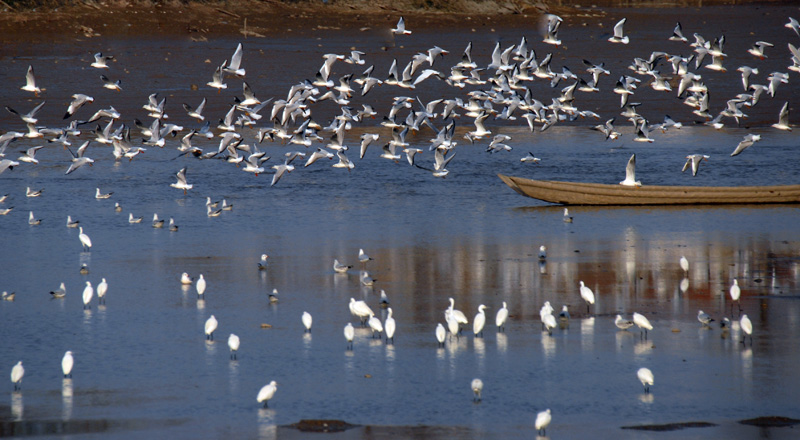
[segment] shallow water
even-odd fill
[[[27,369],[21,390],[0,401],[0,420],[28,423],[45,434],[100,432],[116,438],[150,433],[185,438],[269,438],[302,436],[281,426],[303,419],[340,419],[355,424],[390,428],[361,428],[340,436],[371,437],[412,435],[433,438],[531,438],[536,411],[552,408],[551,438],[697,438],[711,436],[791,438],[792,428],[762,430],[736,425],[737,420],[764,415],[799,416],[798,383],[794,380],[800,320],[799,214],[795,206],[571,208],[572,224],[562,222],[562,208],[521,197],[498,180],[496,173],[564,180],[618,183],[629,154],[637,153],[637,177],[647,184],[748,185],[798,183],[797,136],[769,128],[784,101],[798,90],[790,83],[749,111],[753,127],[716,130],[701,126],[654,134],[656,143],[640,146],[618,116],[622,140],[607,142],[582,121],[531,134],[518,123],[488,124],[493,131],[511,134],[513,152],[485,154],[486,141],[471,145],[461,139],[447,179],[380,158],[374,144],[363,160],[356,159],[357,137],[363,131],[388,133],[369,120],[346,137],[356,168],[350,173],[319,163],[295,171],[270,188],[271,175],[251,176],[222,161],[176,158],[177,137],[129,162],[115,164],[107,147],[89,146],[95,164],[65,177],[68,153],[51,145],[38,153],[39,166],[24,165],[0,175],[0,190],[15,211],[1,218],[0,289],[17,292],[16,302],[0,301],[0,356],[7,370],[21,359]],[[215,64],[231,54],[237,38],[199,43],[158,39],[99,39],[3,48],[3,74],[20,83],[29,62],[47,88],[40,124],[59,125],[69,95],[78,91],[93,94],[96,104],[78,112],[80,117],[114,104],[129,125],[152,91],[167,97],[171,121],[195,127],[178,105],[210,99],[205,114],[213,121],[224,113],[241,84],[233,78],[221,95],[205,87]],[[361,48],[383,78],[393,56],[402,60],[437,43],[453,52],[436,66],[454,65],[467,41],[474,41],[473,59],[484,64],[499,37],[505,46],[535,35],[534,28],[472,33],[469,29],[435,33],[422,30],[390,51],[375,33],[323,33],[245,41],[246,77],[259,97],[283,97],[289,86],[314,74],[324,53]],[[673,28],[672,11],[638,12],[636,18],[653,28],[630,26],[634,44],[610,48],[594,20],[584,30],[575,16],[562,31],[564,63],[579,73],[580,59],[605,60],[614,73],[603,80],[609,89],[630,59],[669,43],[688,54],[689,47],[664,41]],[[785,68],[785,43],[793,40],[782,8],[767,9],[769,21],[747,36],[747,17],[727,8],[712,8],[718,19],[702,29],[707,38],[724,32],[729,42],[728,74],[703,73],[719,106],[741,88],[734,68],[752,58],[744,52],[754,37],[776,44],[759,77]],[[377,311],[380,288],[388,293],[398,326],[395,345],[386,345],[358,328],[354,350],[347,351],[341,328],[352,319],[346,306],[351,297],[365,300]],[[489,306],[484,339],[466,335],[439,349],[432,333],[450,298],[472,319],[480,303]],[[695,317],[700,308],[719,320],[732,312],[726,290],[735,277],[743,288],[742,306],[755,327],[753,342],[742,346],[738,322],[729,333],[702,328]],[[656,123],[666,113],[686,123],[695,119],[673,96],[641,90],[648,117]],[[87,62],[98,49],[118,57],[107,75],[123,79],[123,93],[102,90]],[[573,320],[550,336],[542,332],[537,311],[547,299],[557,308],[569,303]],[[654,434],[619,430],[620,426],[700,420],[717,423],[718,427]],[[644,341],[636,331],[619,332],[613,324],[614,314],[645,313],[656,327]],[[80,295],[86,280],[96,286],[103,276],[109,281],[108,303],[83,310]],[[615,116],[618,98],[607,89],[603,95],[579,100],[605,117]],[[409,93],[386,86],[352,103],[372,103],[383,114],[392,95]],[[203,300],[178,282],[181,272],[204,275],[209,285]],[[696,177],[680,172],[684,155],[697,152],[712,155]],[[37,102],[13,86],[3,86],[7,104],[26,112]],[[374,290],[359,285],[358,248],[375,258],[365,267],[377,281]],[[735,159],[727,156],[746,132],[762,133],[763,140]],[[205,215],[205,196],[234,203],[234,210],[212,219]],[[76,230],[64,227],[67,214],[79,220],[95,246],[82,253]],[[459,93],[429,80],[416,91],[423,100]],[[259,388],[272,379],[280,384],[268,410],[254,401]],[[512,315],[505,334],[496,332],[492,317],[506,300]],[[187,196],[167,185],[184,165],[193,188]],[[656,375],[652,394],[644,394],[634,372],[645,365]],[[577,291],[582,279],[599,297],[589,316]],[[69,349],[77,359],[73,379],[61,379],[60,358]],[[149,227],[153,212],[180,225],[178,233]],[[424,151],[421,162],[429,167],[428,129],[408,139]],[[213,313],[220,323],[213,342],[203,340],[203,323]],[[484,380],[483,402],[474,405],[468,383],[476,376]],[[242,338],[238,360],[230,361],[226,340],[231,331]],[[327,101],[313,111],[321,123],[339,112]],[[681,292],[680,255],[689,258],[688,290]],[[264,143],[273,165],[289,147]],[[4,112],[3,129],[24,130],[18,118]],[[356,267],[340,276],[331,268],[334,257]],[[315,317],[311,334],[304,334],[300,316],[306,310]],[[8,148],[7,157],[40,141],[20,140]],[[68,292],[65,299],[50,299],[48,293],[64,281]],[[530,150],[544,160],[537,166],[518,162]],[[555,95],[546,84],[535,83],[542,102]],[[682,21],[688,36],[698,27],[699,16]],[[41,198],[25,198],[26,186],[46,190]],[[256,270],[260,253],[270,254],[268,270]],[[26,224],[29,209],[44,221],[39,227]],[[97,187],[115,194],[108,200],[93,199]],[[541,243],[549,248],[546,265],[536,259]],[[143,224],[128,225],[127,213],[145,217]],[[270,305],[267,293],[278,290],[281,302]],[[216,148],[216,141],[194,140],[201,148]],[[539,54],[555,49],[531,42]],[[585,47],[590,35],[600,40],[595,47]],[[89,265],[89,275],[78,274],[81,263]],[[335,75],[352,71],[340,62]],[[462,117],[459,135],[471,124]]]

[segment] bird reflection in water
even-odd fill
[[[71,378],[64,378],[62,381],[62,420],[67,421],[71,419],[73,406],[73,386]]]
[[[19,421],[23,419],[24,407],[23,396],[21,391],[13,391],[11,397],[11,412],[12,416],[15,421]]]
[[[277,439],[277,426],[275,422],[275,411],[269,408],[260,408],[258,411],[258,438],[261,440],[273,440]]]

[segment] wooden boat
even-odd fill
[[[694,204],[755,204],[778,203],[800,203],[800,185],[720,187],[680,186],[664,186],[644,185],[639,187],[605,184],[535,180],[498,174],[501,180],[520,194],[547,202],[568,205],[671,205]]]

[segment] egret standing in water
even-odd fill
[[[501,309],[499,309],[496,315],[496,326],[498,327],[498,331],[503,332],[504,330],[505,323],[508,317],[509,313],[507,307],[507,303],[504,301]]]
[[[733,302],[736,302],[740,313],[742,310],[740,303],[740,299],[741,291],[737,279],[733,279],[733,285],[731,286],[729,291],[732,301]],[[733,304],[732,302],[731,307],[731,315],[733,308]]]
[[[268,401],[273,398],[275,393],[277,389],[277,385],[276,381],[271,381],[270,383],[261,388],[257,396],[257,402],[261,403],[262,401],[264,404],[264,408],[268,408]]]
[[[471,384],[471,388],[474,394],[473,402],[477,403],[481,401],[481,394],[483,387],[483,383],[481,379],[477,378],[476,378],[472,380]]]
[[[742,342],[744,345],[746,336],[750,336],[751,344],[752,347],[752,335],[753,329],[752,324],[750,320],[746,314],[743,314],[740,320],[740,325],[743,332]]]
[[[591,313],[590,312],[590,305],[595,304],[595,296],[593,292],[589,287],[585,286],[584,282],[580,280],[580,294],[582,298],[587,304],[587,314]]]
[[[105,278],[102,278],[101,283],[98,284],[97,289],[97,294],[99,303],[104,304],[105,304],[105,297],[108,287],[108,285]]]
[[[305,332],[310,332],[311,330],[312,323],[313,319],[312,320],[312,315],[306,311],[304,311],[302,315],[302,321],[305,328]]]
[[[482,336],[482,332],[485,325],[486,320],[486,316],[484,310],[486,306],[482,304],[478,308],[478,312],[475,317],[473,323],[473,332],[475,337],[479,337]]]
[[[236,334],[231,333],[228,339],[228,344],[230,351],[230,357],[232,360],[236,360],[237,356],[236,354],[239,348],[240,344],[240,339]]]
[[[388,309],[388,315],[385,321],[384,326],[386,337],[386,344],[389,344],[389,340],[391,340],[393,345],[393,338],[396,328],[396,323],[393,317],[393,312],[391,306]]]
[[[442,324],[438,323],[436,328],[435,331],[436,338],[440,347],[444,346],[446,334],[446,330]]]
[[[640,337],[641,335],[641,330],[644,329],[644,338],[647,339],[647,331],[653,329],[653,327],[650,323],[648,319],[644,316],[638,313],[634,312],[633,315],[633,320],[634,324],[640,328]]]
[[[547,409],[538,413],[535,422],[535,427],[538,433],[543,436],[546,435],[546,429],[549,425],[551,421],[551,409]]]
[[[352,315],[359,318],[363,327],[368,317],[375,314],[368,305],[364,301],[360,300],[356,301],[355,299],[351,297],[349,308]]]
[[[198,297],[198,298],[202,297],[206,289],[206,281],[203,276],[201,273],[196,283],[196,289]]]
[[[22,361],[20,361],[12,368],[10,377],[13,384],[14,382],[14,392],[21,388],[20,384],[25,372],[24,368],[22,365]]]
[[[682,270],[683,270],[685,274],[688,274],[689,268],[689,263],[688,259],[684,256],[681,256],[680,261],[680,266]]]
[[[92,286],[90,281],[86,281],[86,286],[83,292],[82,297],[84,305],[84,309],[91,308],[90,303],[92,299],[94,294],[94,290]]]
[[[347,342],[347,348],[351,350],[353,349],[353,342],[355,334],[354,328],[353,328],[352,324],[348,322],[344,329],[344,335]]]
[[[214,315],[211,315],[205,323],[204,329],[206,336],[206,340],[213,340],[213,332],[217,329],[218,323]]]
[[[62,359],[61,366],[62,364],[62,371],[65,378],[72,377],[71,372],[73,368],[74,363],[74,359],[71,351],[66,351]]]
[[[637,372],[637,377],[644,387],[644,392],[649,394],[650,388],[654,382],[654,376],[651,370],[647,368],[640,368]]]
[[[82,227],[79,227],[79,239],[83,247],[84,252],[88,251],[92,247],[92,243],[90,237],[86,234],[83,231]]]
[[[382,331],[384,330],[381,322],[378,318],[374,316],[374,313],[371,313],[368,322],[369,327],[373,330],[373,339],[375,336],[376,331],[380,339]]]

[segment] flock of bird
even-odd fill
[[[20,139],[44,139],[69,151],[71,158],[64,174],[73,174],[96,161],[87,154],[100,154],[109,145],[115,161],[132,160],[149,148],[165,148],[169,139],[180,133],[179,154],[203,160],[221,159],[255,175],[272,172],[272,186],[295,169],[294,160],[305,159],[304,168],[322,159],[339,159],[332,167],[352,170],[356,165],[348,156],[347,131],[377,115],[371,104],[364,103],[359,111],[350,106],[351,99],[381,84],[409,92],[424,81],[441,81],[453,90],[472,89],[465,97],[442,98],[424,104],[419,98],[396,96],[380,125],[391,129],[391,139],[383,141],[381,133],[362,133],[357,155],[362,159],[374,142],[384,143],[380,157],[399,163],[402,152],[410,165],[444,178],[456,153],[456,120],[461,114],[472,119],[474,127],[462,136],[470,143],[488,141],[486,152],[510,151],[511,135],[493,132],[502,128],[487,127],[488,119],[510,121],[524,118],[531,133],[580,118],[601,118],[595,112],[577,109],[579,93],[599,93],[601,77],[612,74],[602,65],[583,60],[588,81],[565,67],[559,73],[551,71],[551,55],[539,59],[524,36],[519,44],[506,47],[496,44],[489,64],[480,66],[472,57],[472,42],[467,45],[457,64],[444,71],[434,70],[435,63],[451,53],[437,46],[415,55],[404,65],[395,60],[383,80],[374,75],[373,65],[359,74],[349,73],[332,80],[338,61],[355,66],[365,65],[365,53],[355,50],[348,55],[327,54],[313,81],[305,80],[293,85],[284,99],[258,99],[246,79],[243,46],[239,44],[231,57],[216,68],[206,86],[220,91],[227,89],[230,77],[241,81],[242,92],[214,128],[203,114],[206,98],[197,106],[183,105],[186,115],[204,125],[190,130],[168,121],[166,99],[151,93],[143,107],[152,123],[133,122],[143,139],[140,147],[120,113],[109,103],[84,120],[71,119],[96,100],[87,94],[74,93],[63,118],[72,120],[67,128],[40,127],[37,115],[47,102],[43,101],[26,113],[5,107],[27,125],[27,132],[9,130],[0,136],[0,173],[18,166],[36,166],[41,145],[26,148],[17,159],[6,158],[11,144]],[[771,72],[764,85],[752,82],[759,68],[741,65],[743,92],[729,99],[720,112],[711,112],[710,95],[698,68],[724,72],[724,36],[709,41],[696,33],[690,45],[679,22],[669,40],[686,44],[694,54],[686,56],[657,51],[644,58],[635,58],[630,67],[635,75],[652,78],[651,87],[659,92],[675,92],[706,124],[721,129],[724,117],[740,121],[748,116],[742,110],[755,106],[764,93],[775,99],[779,85],[788,83],[789,73]],[[652,124],[637,111],[643,104],[630,101],[642,79],[622,74],[612,91],[620,96],[621,115],[633,123],[636,142],[653,142],[652,131],[680,129],[682,124],[667,116],[662,124]],[[389,310],[383,323],[365,301],[349,300],[350,313],[388,343],[393,343],[397,325],[386,294],[382,291],[381,306]],[[452,298],[433,334],[442,347],[448,335],[458,339],[469,320]],[[428,148],[435,155],[431,169],[418,164],[415,158],[424,152],[406,140],[408,134],[428,127],[434,135]],[[269,169],[263,164],[270,159],[258,146],[265,142],[277,142],[307,148],[320,143],[314,152],[289,151]],[[539,312],[542,325],[548,333],[571,318],[566,304],[558,315],[548,301]],[[561,82],[571,82],[546,105],[532,96],[530,84],[536,80],[547,81],[553,89]],[[313,120],[313,106],[327,99],[337,104],[341,113],[324,127]],[[90,307],[94,297],[103,302],[109,286],[104,277],[95,289],[88,280],[82,294],[84,308]],[[653,327],[644,315],[635,312],[630,321],[617,314],[615,324],[622,331],[636,324],[645,336]],[[548,14],[543,44],[561,45],[558,34],[563,18]],[[194,189],[187,166],[182,166],[170,186],[186,193]],[[487,318],[486,305],[480,304],[472,321],[473,337],[482,337]],[[23,90],[37,96],[46,94],[29,65]],[[79,228],[79,241],[85,253],[91,251],[92,242],[78,221],[67,215],[66,227]],[[614,116],[595,128],[608,140],[619,139]],[[97,53],[90,67],[112,73],[114,57]],[[271,381],[258,392],[257,401],[266,407],[277,391],[277,382]],[[629,44],[630,38],[624,33],[625,18],[617,22],[609,43]],[[708,154],[687,155],[683,171],[690,167],[694,176]],[[634,153],[629,160],[623,185],[637,186]],[[550,409],[538,413],[534,426],[543,434],[552,419]],[[772,128],[791,131],[787,102]],[[496,328],[502,332],[510,315],[505,301],[495,315]],[[195,281],[184,272],[181,283],[194,284],[199,298],[205,293],[206,281],[202,275]],[[773,44],[758,40],[748,52],[762,60]],[[232,206],[207,199],[207,216],[217,216]],[[636,373],[647,393],[654,382],[652,371],[643,367]],[[736,156],[760,140],[761,136],[748,134],[730,156]],[[595,293],[580,280],[579,293],[588,308],[595,303]],[[788,43],[792,64],[787,69],[800,73],[800,52],[794,44]],[[12,367],[11,380],[17,390],[25,374],[21,361]],[[204,326],[205,337],[212,340],[219,321],[211,314]],[[74,359],[71,351],[65,352],[62,363],[64,377],[71,375]],[[352,349],[356,331],[350,322],[343,329],[348,351]],[[400,39],[411,34],[402,18],[391,31]],[[123,84],[99,74],[103,88],[120,91]],[[193,139],[219,138],[218,147],[201,149]],[[480,378],[470,382],[475,401],[479,403],[484,385]],[[752,337],[752,324],[745,314],[738,320],[744,335]],[[241,340],[232,333],[227,341],[234,360]],[[306,331],[311,331],[313,318],[307,311],[300,318]],[[353,267],[334,260],[333,271],[344,274]],[[735,279],[729,293],[733,302],[739,302],[740,291]],[[360,277],[361,285],[372,286],[375,282],[364,269]],[[706,327],[714,320],[700,309],[697,319]],[[90,138],[73,151],[73,143],[87,131]],[[67,291],[63,282],[51,295],[62,299]],[[799,24],[792,18],[786,26],[800,36]],[[154,213],[152,227],[161,228],[165,222]],[[536,163],[542,160],[529,153],[521,162]],[[30,211],[28,224],[35,226],[42,222]],[[27,188],[26,197],[38,197],[43,191]],[[358,259],[363,266],[371,260],[361,249]],[[259,269],[267,270],[266,253],[259,263]],[[260,113],[272,102],[269,119]],[[8,215],[14,207],[1,207],[0,215]],[[721,319],[723,330],[731,327],[729,318]],[[96,199],[111,197],[97,188]],[[15,294],[4,292],[3,299],[13,301]],[[129,213],[130,224],[143,221]],[[670,73],[656,69],[662,61]],[[169,230],[178,229],[170,217]],[[539,258],[547,258],[543,246]],[[278,301],[275,291],[270,300]]]

